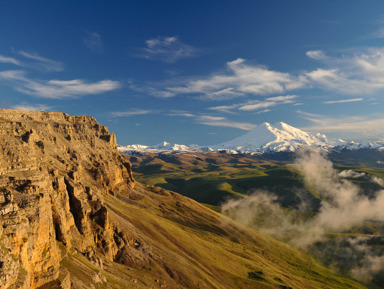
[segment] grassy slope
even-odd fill
[[[163,188],[175,191],[191,198],[199,202],[217,206],[228,198],[238,197],[242,197],[256,189],[261,190],[267,190],[276,194],[283,205],[288,207],[297,204],[296,191],[300,189],[315,206],[318,201],[314,196],[304,188],[301,177],[286,162],[262,160],[253,158],[222,155],[214,155],[208,154],[208,156],[203,155],[193,159],[187,158],[183,155],[175,155],[173,158],[179,161],[175,162],[167,162],[154,156],[139,158],[134,157],[133,168],[136,179],[146,184],[159,186]]]
[[[208,203],[207,207],[219,211],[219,207],[215,206],[227,197],[240,197],[250,192],[252,188],[266,189],[279,195],[281,203],[291,208],[296,200],[293,191],[298,191],[304,192],[311,197],[315,208],[318,201],[318,193],[314,190],[303,185],[301,177],[291,168],[287,162],[267,160],[261,160],[244,157],[231,156],[218,156],[216,160],[212,156],[208,162],[205,156],[197,156],[194,160],[181,156],[174,156],[173,162],[168,162],[164,159],[145,157],[134,162],[134,166],[141,164],[137,178],[146,183],[154,184],[172,189],[195,199],[201,202]],[[384,178],[384,169],[382,165],[375,163],[374,158],[368,163],[364,163],[362,157],[356,160],[354,155],[345,157],[339,154],[331,156],[338,170],[351,170],[368,173],[366,176],[349,180],[360,186],[367,195],[373,194],[383,188],[371,181],[371,176]],[[346,233],[356,236],[381,236],[384,230],[383,224],[367,222],[353,228]],[[339,238],[344,234],[338,234]]]
[[[136,190],[137,197],[133,200],[122,197],[118,198],[110,196],[106,197],[111,219],[122,224],[129,231],[134,231],[140,242],[140,248],[132,248],[131,256],[137,260],[127,266],[104,260],[104,271],[89,265],[84,257],[79,254],[69,254],[62,262],[74,276],[72,281],[76,284],[76,280],[86,280],[96,288],[156,288],[160,287],[171,288],[336,288],[364,288],[363,286],[344,278],[321,266],[309,255],[248,228],[240,225],[190,199],[158,188],[150,188],[150,192],[143,186],[139,186]],[[95,282],[96,277],[106,278],[106,282]],[[95,276],[90,278],[85,276]]]

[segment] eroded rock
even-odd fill
[[[114,228],[110,223],[107,210],[102,196],[109,193],[117,194],[129,192],[135,182],[129,165],[120,155],[116,148],[116,138],[114,134],[110,134],[105,126],[99,125],[93,117],[73,116],[56,112],[41,112],[0,109],[0,116],[0,239],[0,248],[4,248],[0,255],[0,288],[13,288],[21,285],[26,288],[35,288],[58,279],[63,251],[58,248],[60,242],[66,250],[76,250],[85,256],[97,267],[102,268],[103,264],[97,254],[103,254],[108,260],[114,260],[127,241],[116,235]],[[61,280],[62,288],[70,288],[70,275]]]

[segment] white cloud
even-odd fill
[[[26,58],[34,61],[35,62],[25,63],[24,62],[23,66],[46,71],[51,72],[58,72],[63,70],[64,68],[64,64],[58,61],[57,61],[43,57],[42,57],[36,53],[31,53],[23,51],[12,51],[15,53]]]
[[[180,59],[188,58],[196,56],[199,50],[189,45],[183,43],[175,36],[171,37],[159,37],[150,39],[146,41],[146,47],[141,49],[143,53],[138,56],[148,59],[160,60],[171,63],[176,61]]]
[[[377,92],[384,89],[384,48],[372,48],[357,52],[352,55],[343,55],[339,58],[335,58],[327,56],[321,51],[311,51],[307,52],[307,56],[320,61],[328,66],[328,68],[321,68],[305,73],[305,75],[310,83],[317,85],[326,89],[334,90],[346,94],[360,94],[364,93],[368,94]]]
[[[157,97],[168,98],[185,95],[197,97],[208,100],[227,100],[239,97],[254,96],[266,96],[274,94],[281,94],[300,89],[323,89],[347,95],[366,94],[371,94],[384,91],[384,47],[356,50],[352,53],[348,51],[339,57],[328,56],[324,51],[318,50],[309,51],[305,54],[316,61],[320,62],[321,66],[309,71],[295,74],[271,70],[264,66],[252,64],[240,58],[226,63],[226,70],[210,74],[204,77],[198,77],[173,80],[169,80],[157,85],[148,85],[140,91]],[[178,39],[171,37],[166,39],[153,39],[146,43],[152,48],[161,43],[172,43]],[[220,111],[232,111],[231,105],[210,108]],[[340,101],[336,99],[327,103],[360,101],[361,98],[352,98]],[[283,101],[283,99],[274,99],[270,97],[264,101]],[[293,101],[294,97],[284,96],[286,101]],[[138,90],[137,86],[132,88]],[[259,105],[255,105],[256,110]]]
[[[33,111],[45,111],[52,110],[53,107],[52,106],[48,106],[43,104],[30,104],[23,102],[25,103],[18,104],[20,105],[15,105],[10,108],[15,109],[24,110]]]
[[[232,121],[227,119],[228,118],[222,117],[206,116],[202,115],[204,116],[199,116],[196,118],[196,122],[200,124],[212,126],[227,127],[235,128],[243,130],[250,130],[256,127],[256,125],[249,123]]]
[[[84,95],[97,94],[118,89],[122,86],[119,81],[105,80],[94,82],[89,82],[80,79],[68,80],[34,80],[27,77],[25,71],[18,70],[14,71],[0,71],[0,80],[8,80],[10,85],[16,90],[29,95],[33,95],[45,98],[55,99],[70,98],[75,98]]]
[[[295,102],[292,100],[298,97],[297,95],[287,95],[285,96],[278,96],[266,98],[264,101],[254,100],[246,102],[231,105],[211,107],[207,109],[228,113],[233,113],[235,109],[236,110],[243,111],[253,111],[263,109],[260,113],[270,111],[268,108],[284,104],[289,104]]]
[[[17,60],[13,58],[0,55],[0,62],[3,63],[10,63],[16,65],[21,66],[21,63]]]
[[[167,115],[172,116],[180,116],[184,117],[193,118],[194,119],[196,123],[205,125],[221,127],[228,127],[235,128],[243,130],[250,130],[256,127],[256,125],[250,123],[233,121],[221,116],[200,115],[187,112],[183,111],[176,111]]]
[[[6,70],[0,71],[0,80],[5,85],[7,85],[20,92],[28,95],[32,95],[44,98],[57,99],[70,98],[74,98],[85,95],[98,94],[118,89],[122,87],[122,85],[119,81],[109,80],[108,79],[94,82],[81,79],[62,80],[54,79],[49,80],[41,79],[34,79],[29,77],[27,71],[29,69],[35,69],[42,70],[45,72],[58,72],[63,70],[65,66],[61,62],[46,58],[41,56],[36,53],[31,53],[20,50],[21,51],[12,50],[12,52],[26,59],[27,60],[21,61],[17,60],[17,59],[0,55],[0,63],[11,63],[23,67],[24,70]]]
[[[277,104],[276,102],[271,102],[265,101],[267,102],[259,102],[251,104],[244,105],[240,107],[239,106],[239,110],[246,111],[250,111],[257,110],[262,108],[266,108],[274,106],[278,105]]]
[[[255,113],[255,114],[259,114],[266,113],[272,111],[269,109],[264,109],[266,110],[262,110]]]
[[[317,60],[324,60],[328,59],[328,58],[323,51],[319,50],[316,50],[312,51],[307,51],[306,54],[307,57]]]
[[[276,93],[280,93],[304,87],[306,83],[306,78],[302,76],[297,77],[290,74],[271,70],[259,65],[248,65],[244,59],[239,58],[233,61],[227,62],[227,73],[217,73],[207,77],[198,79],[188,80],[184,83],[180,85],[171,85],[159,90],[167,94],[167,97],[186,94],[190,94],[199,96],[205,99],[216,100],[221,100],[244,96],[267,95]]]
[[[284,95],[286,96],[282,96],[270,97],[265,100],[269,101],[280,102],[287,103],[291,103],[293,99],[297,98],[299,96],[295,95]]]
[[[102,53],[103,51],[103,43],[101,37],[98,33],[94,32],[91,32],[87,31],[87,35],[84,37],[83,41],[84,45],[92,51],[98,53]]]
[[[173,111],[173,112],[168,114],[168,116],[176,116],[191,117],[196,117],[196,115],[188,112],[182,111]]]
[[[360,116],[347,116],[331,117],[304,112],[300,110],[296,112],[301,115],[301,117],[311,122],[312,124],[306,127],[300,128],[306,131],[327,133],[332,134],[338,137],[355,140],[366,140],[383,139],[384,137],[383,133],[384,129],[384,115],[376,114]]]
[[[356,102],[364,100],[363,98],[356,98],[352,99],[339,100],[331,101],[326,101],[323,103],[328,104],[343,103]]]
[[[376,183],[381,186],[384,186],[384,179],[379,177],[373,176],[372,175],[371,180],[375,183]]]
[[[338,233],[369,220],[376,221],[384,221],[383,207],[384,203],[384,190],[376,191],[373,197],[368,198],[360,193],[360,188],[352,182],[345,179],[341,179],[333,165],[319,150],[300,151],[296,158],[294,167],[303,177],[305,184],[317,191],[321,199],[319,212],[312,218],[298,220],[297,215],[291,213],[276,204],[277,197],[270,193],[258,191],[246,198],[229,200],[222,206],[222,213],[244,224],[254,227],[258,230],[290,243],[299,247],[305,248],[314,243],[323,239],[325,234],[334,232]],[[264,212],[272,212],[267,214]]]
[[[7,71],[0,71],[0,79],[9,80],[21,80],[21,81],[26,79],[25,76],[26,73],[24,71],[20,70],[9,70]]]
[[[131,110],[119,112],[111,112],[112,116],[117,117],[127,117],[139,115],[143,115],[153,113],[153,110],[134,109],[131,109]]]
[[[354,179],[362,177],[366,175],[365,172],[358,172],[351,170],[344,170],[338,173],[338,175],[339,177],[344,178],[354,178]]]

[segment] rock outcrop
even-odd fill
[[[58,242],[63,243],[68,251],[72,248],[85,255],[90,256],[96,251],[101,251],[106,258],[113,260],[119,252],[119,246],[115,228],[110,224],[108,212],[103,200],[104,195],[122,193],[129,194],[135,184],[129,163],[122,158],[116,148],[116,138],[114,134],[110,134],[105,126],[99,125],[93,117],[73,116],[56,112],[30,112],[15,110],[0,110],[0,225],[0,287],[5,289],[13,285],[19,288],[35,288],[58,278],[61,258]]]

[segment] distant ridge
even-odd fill
[[[341,140],[335,141],[328,140],[326,135],[318,133],[314,134],[309,133],[289,125],[283,122],[272,124],[265,122],[243,135],[223,143],[210,146],[187,145],[173,144],[166,142],[151,146],[139,145],[137,144],[117,147],[120,151],[129,153],[136,152],[143,152],[147,151],[156,152],[170,151],[181,152],[194,151],[198,150],[203,151],[224,151],[228,153],[237,153],[258,154],[265,153],[292,152],[304,147],[309,147],[320,148],[324,150],[339,152],[343,150],[356,150],[364,148],[373,149],[384,149],[384,142],[377,141],[360,143],[356,142],[346,142]]]

